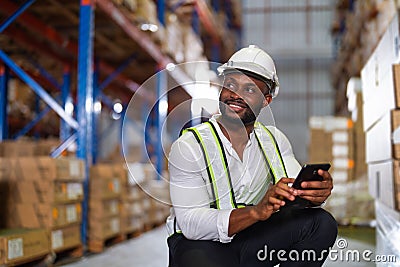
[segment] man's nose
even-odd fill
[[[241,98],[241,97],[240,93],[238,89],[235,89],[231,88],[233,89],[229,89],[228,88],[229,92],[231,98],[235,98],[236,99]]]

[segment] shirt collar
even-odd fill
[[[228,145],[229,149],[232,149],[232,145],[230,141],[226,138],[222,131],[218,122],[217,121],[220,116],[221,118],[221,114],[214,114],[209,120],[215,127],[219,136],[220,136],[222,142],[226,145]],[[253,130],[250,134],[249,140],[247,144],[247,146],[250,146],[255,141],[255,132],[256,124]]]

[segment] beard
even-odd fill
[[[242,115],[240,115],[236,113],[232,110],[228,110],[229,108],[228,104],[225,102],[219,101],[219,108],[220,112],[224,118],[226,120],[234,123],[246,125],[251,124],[255,122],[259,113],[262,107],[255,109],[258,110],[257,114],[254,113],[252,109],[248,106]]]

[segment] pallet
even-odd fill
[[[126,240],[132,239],[140,236],[145,231],[142,229],[137,229],[137,230],[126,232],[124,233]]]
[[[0,265],[0,267],[6,266],[5,267],[9,266],[28,267],[46,267],[51,266],[51,265],[54,260],[54,255],[52,254],[47,254],[45,255],[39,256],[29,259],[23,261],[19,263],[10,265]]]
[[[120,243],[125,240],[126,240],[126,238],[124,234],[118,234],[118,235],[102,240],[89,240],[88,243],[88,250],[91,252],[96,253],[100,253],[104,251],[105,249],[114,245]]]
[[[74,262],[79,260],[84,254],[84,246],[81,244],[74,247],[69,248],[61,250],[54,252],[55,256],[55,258],[53,264],[55,266],[59,266]]]

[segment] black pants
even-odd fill
[[[287,210],[278,212],[272,215],[268,220],[254,224],[236,235],[230,243],[222,243],[214,241],[198,240],[188,240],[181,234],[174,234],[167,239],[170,255],[169,267],[238,267],[273,266],[279,263],[281,267],[288,266],[321,266],[328,255],[329,249],[334,244],[337,234],[337,224],[334,218],[325,210],[318,208],[310,208],[312,209],[292,210]]]

